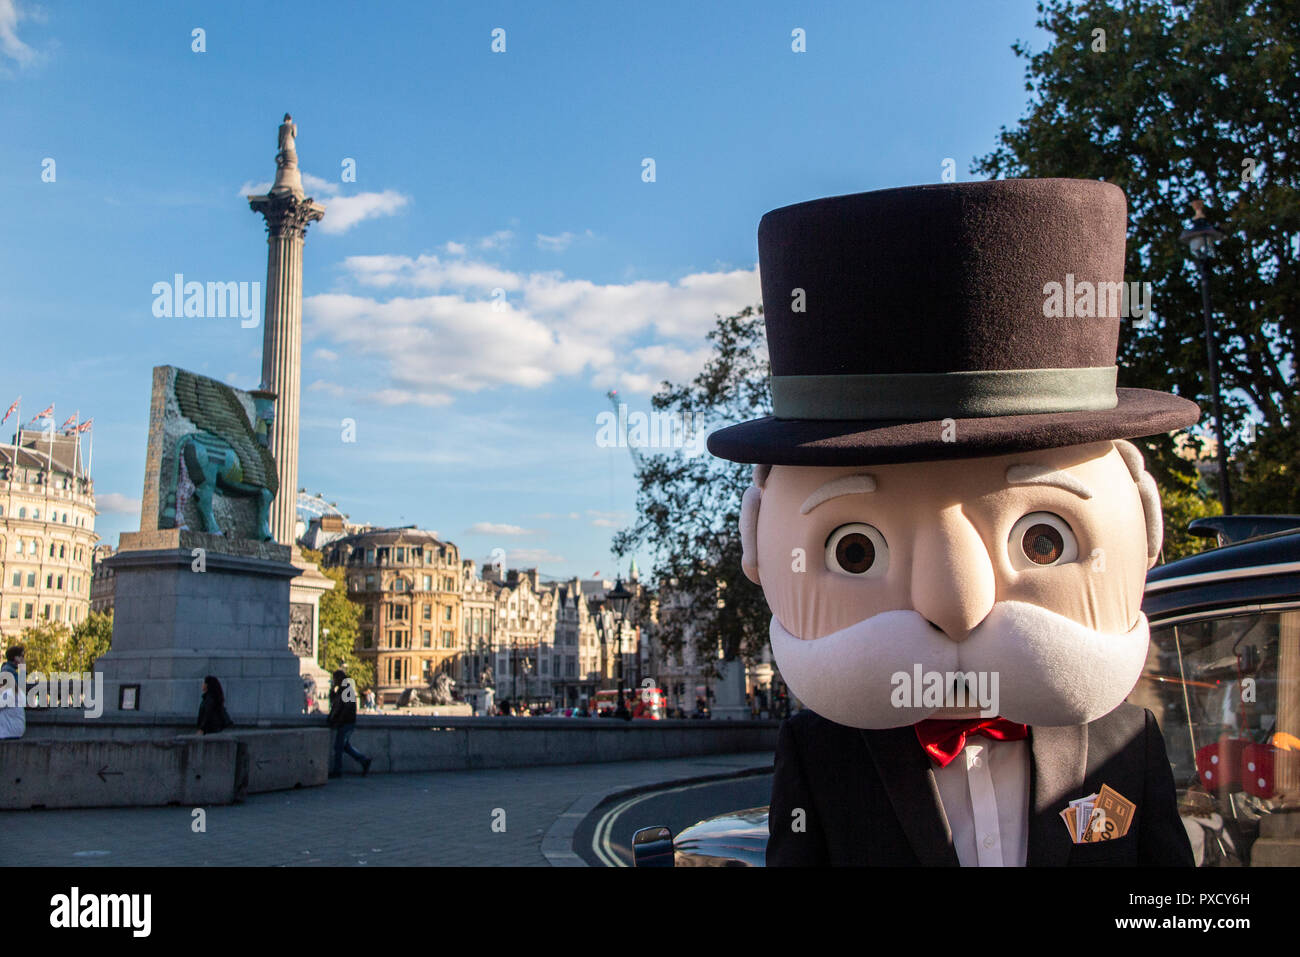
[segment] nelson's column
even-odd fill
[[[269,446],[277,467],[280,491],[271,505],[269,527],[277,542],[293,548],[293,563],[304,571],[291,585],[289,646],[299,656],[302,675],[315,679],[317,698],[328,692],[329,675],[317,664],[320,594],[332,588],[334,583],[303,558],[296,544],[299,420],[302,318],[302,257],[307,226],[323,217],[326,207],[305,196],[296,154],[297,127],[287,112],[278,132],[277,172],[269,194],[248,197],[251,210],[264,216],[268,237],[268,249],[261,389],[277,393],[274,421]]]

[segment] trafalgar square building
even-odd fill
[[[12,442],[0,445],[0,645],[15,644],[23,630],[44,621],[60,622],[72,627],[83,621],[89,613],[93,553],[97,539],[94,529],[96,513],[93,482],[82,456],[80,425],[56,431],[52,427],[38,430],[15,429]]]

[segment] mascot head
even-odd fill
[[[771,646],[782,677],[799,699],[829,720],[859,728],[895,728],[927,718],[999,714],[1027,725],[1073,725],[1097,719],[1121,704],[1140,676],[1148,646],[1147,622],[1140,609],[1145,575],[1161,549],[1159,493],[1130,438],[1187,427],[1199,418],[1195,404],[1167,393],[1116,387],[1118,332],[1130,298],[1123,283],[1126,205],[1121,189],[1099,181],[1010,180],[896,189],[814,201],[772,211],[760,222],[759,247],[774,415],[721,430],[708,438],[712,454],[757,466],[740,515],[745,568],[772,608]]]

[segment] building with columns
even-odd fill
[[[439,539],[435,533],[410,527],[371,530],[337,539],[325,545],[323,565],[346,569],[348,598],[362,606],[357,649],[358,656],[375,663],[376,695],[382,704],[394,704],[407,688],[426,687],[437,673],[446,673],[456,681],[461,676],[462,635],[462,565],[457,546]]]
[[[605,581],[585,581],[576,578],[556,584],[556,619],[554,649],[555,673],[553,677],[555,707],[577,707],[585,700],[589,705],[595,701],[595,693],[603,687],[602,681],[608,670],[606,650],[601,644],[601,636],[606,633],[614,635],[613,615],[610,609],[594,607],[590,601],[604,590]]]
[[[89,614],[96,514],[93,482],[82,466],[78,436],[18,430],[12,443],[0,447],[0,645],[12,644],[24,628],[45,620],[76,626]]]
[[[496,691],[498,700],[541,702],[550,701],[553,691],[552,686],[555,631],[555,594],[553,589],[542,585],[536,568],[522,570],[511,569],[499,583],[496,612],[496,638],[497,642]]]
[[[457,689],[464,695],[479,694],[490,687],[495,693],[497,678],[496,648],[497,644],[496,629],[497,599],[502,586],[498,577],[492,573],[490,565],[485,568],[486,575],[480,578],[474,560],[465,560],[462,564],[461,593],[461,663]]]

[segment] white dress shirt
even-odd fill
[[[1029,741],[995,741],[980,735],[968,735],[964,749],[944,768],[933,767],[943,809],[952,832],[953,844],[961,866],[1025,866],[1027,857],[1030,758]]]

